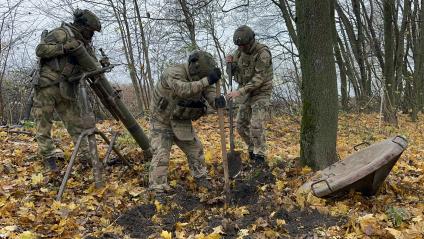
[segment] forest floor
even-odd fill
[[[148,163],[143,161],[142,152],[118,122],[104,121],[98,124],[98,128],[109,135],[112,130],[121,132],[118,142],[123,153],[133,162],[130,167],[119,164],[105,168],[106,187],[95,190],[91,170],[84,170],[76,165],[61,202],[54,201],[65,170],[65,163],[60,164],[62,170],[59,176],[46,172],[41,161],[36,158],[36,143],[32,134],[19,134],[15,131],[35,132],[33,124],[27,122],[23,128],[0,128],[0,238],[18,238],[22,239],[43,238],[189,238],[197,239],[238,238],[424,238],[424,120],[414,123],[407,116],[399,115],[399,128],[381,124],[377,114],[340,114],[339,120],[337,150],[342,159],[353,153],[353,146],[365,141],[373,143],[397,135],[405,135],[409,142],[408,147],[392,170],[376,196],[368,197],[352,192],[340,198],[324,200],[301,192],[297,189],[313,175],[311,168],[298,166],[300,118],[287,116],[275,117],[267,124],[268,153],[267,162],[269,167],[256,167],[243,173],[232,185],[228,204],[222,192],[223,184],[223,173],[221,162],[220,140],[216,115],[210,115],[194,123],[204,147],[206,161],[214,189],[209,192],[198,190],[190,174],[185,156],[175,145],[172,149],[168,180],[173,189],[167,204],[162,204],[153,200],[146,187],[148,182]],[[54,132],[55,137],[69,160],[73,144],[60,122],[56,122]],[[250,167],[245,147],[240,139],[236,137],[236,148],[243,152],[242,156],[244,167]],[[99,144],[100,159],[104,157],[108,145]],[[146,127],[147,123],[140,119],[141,124]]]

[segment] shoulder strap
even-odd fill
[[[75,36],[75,35],[69,26],[66,26],[68,25],[64,22],[63,21],[61,27],[66,33],[68,38],[74,38]]]

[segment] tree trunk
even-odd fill
[[[326,167],[337,161],[336,145],[337,133],[337,118],[338,114],[337,99],[337,83],[335,65],[333,50],[333,27],[327,27],[334,24],[334,0],[298,0],[296,3],[297,24],[299,43],[300,58],[302,73],[302,97],[303,103],[301,129],[301,141],[300,139],[301,150],[300,154],[302,163],[309,166],[314,169],[321,169]]]
[[[385,86],[384,108],[383,112],[385,122],[395,125],[397,125],[396,106],[395,108],[394,101],[395,78],[394,71],[394,46],[393,23],[394,0],[384,0],[383,4],[384,18],[384,42],[385,40],[384,48],[385,66],[384,70]]]
[[[141,40],[142,46],[146,68],[147,75],[150,89],[149,88],[148,93],[153,87],[154,82],[153,82],[151,70],[150,60],[149,55],[148,44],[145,37],[145,33],[143,25],[141,19],[141,17],[138,5],[137,0],[134,0],[134,3],[136,11],[138,22],[140,29]]]
[[[341,54],[339,45],[336,40],[334,44],[335,55],[337,64],[339,68],[340,82],[341,102],[342,110],[347,111],[348,111],[348,100],[347,85],[347,81],[345,64],[343,61]]]
[[[424,54],[423,56],[424,48],[424,6],[423,8],[424,1],[421,1],[421,7],[418,13],[418,29],[415,29],[415,40],[412,42],[415,42],[415,46],[413,52],[414,52],[415,66],[414,82],[413,89],[413,93],[414,103],[412,111],[412,119],[417,120],[418,112],[422,110],[423,101],[423,97],[424,75]],[[415,7],[418,8],[417,4]],[[416,24],[412,24],[413,26]]]
[[[288,33],[293,42],[297,49],[298,45],[298,39],[297,34],[292,22],[292,18],[290,12],[289,6],[288,5],[287,0],[278,0],[272,0],[275,5],[277,5],[281,12],[287,28],[288,29]]]
[[[121,37],[123,43],[125,56],[128,63],[128,67],[130,72],[130,76],[135,92],[136,96],[136,100],[137,106],[139,109],[143,109],[143,106],[141,100],[141,94],[139,84],[137,80],[137,78],[135,74],[134,61],[132,54],[132,49],[128,23],[126,19],[126,15],[125,10],[122,14],[124,18],[125,19],[121,19],[119,10],[115,7],[112,0],[108,0],[111,5],[114,12],[114,14],[119,26]],[[123,5],[125,8],[125,2],[124,0]]]

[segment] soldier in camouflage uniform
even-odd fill
[[[204,187],[209,188],[202,144],[199,140],[192,125],[192,121],[196,120],[206,113],[205,99],[211,106],[225,107],[225,98],[222,96],[217,98],[214,84],[220,79],[221,73],[216,63],[213,58],[209,53],[202,51],[195,51],[189,57],[188,64],[181,64],[170,67],[166,69],[159,81],[156,84],[153,91],[151,108],[152,114],[150,122],[151,138],[151,144],[153,151],[153,157],[150,165],[149,174],[149,188],[156,193],[158,199],[164,196],[165,192],[170,189],[167,180],[168,167],[171,148],[174,143],[185,153],[188,159],[189,166],[191,173],[199,187]]]
[[[272,80],[273,76],[272,59],[269,48],[265,45],[255,41],[255,35],[253,31],[250,27],[243,25],[236,29],[233,36],[233,43],[239,47],[234,54],[226,57],[227,62],[231,63],[235,81],[239,84],[238,90],[228,93],[226,98],[236,98],[239,104],[239,108],[236,120],[237,128],[239,134],[248,146],[249,155],[250,159],[257,163],[261,164],[265,162],[266,152],[265,123],[269,108],[272,89]]]
[[[46,166],[53,171],[58,171],[56,160],[65,158],[62,150],[58,149],[51,138],[51,134],[53,115],[54,111],[57,112],[75,143],[81,132],[95,126],[94,115],[88,119],[82,119],[80,116],[81,111],[78,99],[78,82],[73,83],[66,80],[71,77],[81,74],[80,67],[70,53],[82,43],[94,58],[95,57],[91,42],[95,31],[99,32],[101,29],[101,24],[97,16],[88,10],[83,10],[77,9],[74,13],[74,23],[64,23],[59,27],[49,32],[36,48],[36,55],[40,58],[39,73],[39,78],[35,85],[34,108],[34,114],[37,125],[37,131],[36,138],[38,145],[39,154],[43,159]],[[90,154],[86,137],[81,143],[80,160],[85,163],[90,162]]]

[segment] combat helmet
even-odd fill
[[[73,14],[74,18],[74,23],[78,24],[79,25],[84,26],[93,31],[101,32],[101,24],[99,18],[92,12],[86,9],[85,10],[77,9],[76,9]]]
[[[207,76],[209,72],[211,72],[214,68],[218,67],[216,62],[211,54],[205,51],[199,50],[194,50],[189,56],[188,60],[190,75],[197,75],[201,78]]]
[[[234,44],[239,46],[242,45],[247,45],[254,41],[255,35],[255,34],[251,28],[246,25],[242,25],[236,29],[233,36],[233,40]]]

